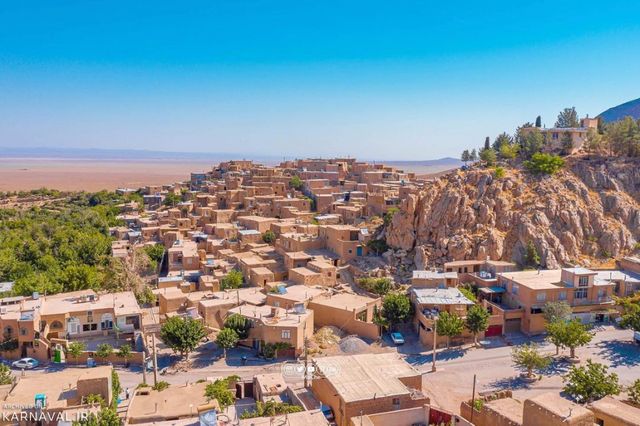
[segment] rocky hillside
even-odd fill
[[[396,250],[394,254],[408,264],[407,260],[412,258],[418,268],[437,265],[452,259],[483,259],[487,257],[524,263],[527,243],[531,242],[535,245],[543,267],[552,268],[565,265],[578,264],[594,266],[609,259],[633,251],[640,238],[640,161],[591,159],[585,157],[568,159],[566,169],[553,176],[537,177],[519,170],[508,170],[505,177],[496,179],[491,171],[479,169],[453,172],[432,182],[419,194],[406,199],[386,231],[387,243]]]
[[[602,113],[598,116],[605,122],[611,122],[615,121],[620,120],[627,116],[630,116],[637,120],[640,119],[640,98],[633,100],[608,109]]]

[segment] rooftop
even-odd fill
[[[493,411],[502,415],[511,421],[518,425],[522,425],[523,419],[523,406],[521,402],[515,399],[511,398],[499,398],[501,399],[492,400],[485,403],[484,406],[489,409],[493,410]]]
[[[381,300],[378,298],[373,298],[350,293],[338,293],[328,296],[315,298],[312,303],[351,311],[355,310],[358,311],[366,308],[368,304]]]
[[[365,354],[342,356],[337,356],[317,358],[313,360],[319,371],[333,386],[345,402],[373,399],[375,397],[393,396],[410,394],[411,390],[398,378],[420,376],[418,372],[395,353],[384,353],[380,354]]]
[[[604,413],[621,421],[629,422],[625,424],[634,425],[640,424],[640,408],[632,406],[610,396],[607,396],[599,400],[591,403],[590,406],[596,413],[599,411]]]
[[[551,270],[532,270],[508,272],[496,274],[513,281],[520,285],[536,290],[555,289],[559,287],[558,285],[561,281],[561,269],[555,269]]]
[[[271,417],[262,417],[240,420],[239,426],[264,426],[285,425],[308,426],[328,426],[329,424],[324,415],[320,410],[314,410],[312,411],[306,411]]]
[[[172,385],[170,388],[163,391],[157,391],[146,388],[137,389],[130,403],[127,414],[128,418],[138,423],[157,421],[161,420],[194,417],[198,416],[198,411],[208,408],[213,409],[219,409],[218,405],[216,400],[208,401],[204,394],[207,382],[188,385]]]
[[[415,295],[415,299],[419,304],[430,305],[472,305],[475,303],[468,299],[456,288],[435,289],[427,288],[411,288],[411,293]]]
[[[457,279],[457,272],[442,272],[434,271],[418,270],[414,270],[412,277],[414,279],[430,279],[434,280],[439,279]]]

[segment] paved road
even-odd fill
[[[512,347],[503,343],[493,342],[494,347],[486,349],[477,349],[466,346],[462,349],[440,350],[437,356],[437,371],[431,374],[431,351],[418,355],[407,355],[406,360],[419,370],[425,373],[424,380],[427,392],[434,402],[444,408],[457,412],[461,401],[471,399],[474,373],[477,379],[476,389],[480,392],[502,389],[512,389],[515,397],[522,399],[543,392],[560,392],[563,386],[562,377],[568,370],[572,364],[563,359],[555,360],[549,368],[544,372],[542,380],[529,385],[518,378],[519,372],[513,366],[511,360]],[[591,359],[609,366],[611,371],[617,373],[622,384],[629,384],[640,377],[640,347],[631,342],[632,332],[607,326],[599,328],[590,344],[577,350],[577,356],[582,360]],[[542,351],[555,356],[555,347],[539,339],[535,339],[541,346]],[[568,355],[568,349],[560,354]],[[522,343],[523,339],[514,343]]]

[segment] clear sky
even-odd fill
[[[419,160],[458,155],[463,148],[481,145],[485,136],[509,131],[541,114],[546,125],[552,125],[560,108],[574,105],[580,114],[596,115],[611,106],[640,97],[640,0],[578,1],[374,1],[173,1],[4,1],[0,9],[0,146],[121,148],[289,156],[352,155],[368,159]]]

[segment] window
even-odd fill
[[[4,330],[5,339],[8,339],[12,337],[13,331],[12,327],[10,326],[6,326]]]
[[[533,314],[541,314],[543,313],[543,309],[539,307],[533,307],[530,309],[530,313]]]
[[[98,330],[97,329],[97,325],[96,323],[93,323],[89,324],[83,324],[83,332],[94,331]]]
[[[283,339],[289,339],[291,338],[291,334],[290,330],[282,330],[281,337]]]
[[[87,322],[92,323],[93,321],[93,312],[91,311],[87,311]]]
[[[539,302],[544,302],[546,299],[546,292],[540,292],[536,294],[536,300]]]
[[[22,336],[26,336],[27,334],[27,329],[25,328],[20,328],[20,333]]]
[[[518,293],[519,286],[516,284],[512,284],[512,288],[511,290],[512,294],[517,295]]]
[[[579,277],[579,284],[578,284],[580,287],[584,287],[588,286],[589,281],[589,277],[587,276],[583,276]]]
[[[558,299],[562,301],[567,300],[567,292],[565,291],[561,291],[559,294],[559,295]]]
[[[367,311],[365,310],[356,315],[356,319],[360,321],[366,322],[367,315]]]
[[[585,288],[580,288],[582,289],[577,289],[574,294],[574,298],[577,299],[586,299],[587,297],[587,289]]]
[[[394,406],[399,407],[400,405],[400,398],[393,398],[392,402]]]

